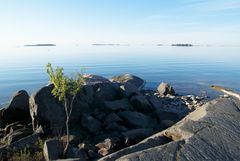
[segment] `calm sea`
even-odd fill
[[[66,73],[70,74],[81,70],[82,66],[85,70],[85,73],[97,74],[109,78],[115,75],[130,73],[139,76],[147,81],[146,88],[155,89],[160,82],[168,82],[172,84],[178,94],[184,94],[207,95],[214,97],[218,94],[207,87],[212,84],[224,86],[239,92],[240,90],[240,47],[205,47],[201,46],[191,47],[173,47],[169,46],[141,45],[105,46],[79,45],[74,45],[64,46],[58,45],[55,47],[26,47],[18,46],[10,48],[0,48],[0,104],[4,104],[8,102],[12,95],[18,90],[23,89],[27,90],[30,94],[48,83],[48,77],[46,73],[46,65],[49,61],[55,66],[59,66],[64,67]]]

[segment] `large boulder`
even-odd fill
[[[104,110],[111,111],[118,111],[125,110],[129,110],[133,109],[133,108],[129,102],[128,99],[125,98],[123,99],[111,101],[104,101]]]
[[[167,94],[171,95],[175,95],[175,92],[173,88],[170,84],[162,82],[158,87],[157,90],[158,91],[160,95],[167,95]]]
[[[110,81],[108,79],[98,75],[86,74],[83,75],[83,76],[85,80],[85,84],[88,85],[93,85],[101,83],[109,83]]]
[[[69,158],[73,159],[76,158],[77,160],[78,161],[87,161],[89,160],[88,157],[87,153],[83,150],[80,149],[76,147],[72,147],[70,146],[67,152],[66,157]]]
[[[61,141],[57,139],[49,139],[45,141],[43,150],[43,154],[46,161],[56,160],[60,158],[63,154],[64,148],[62,141]]]
[[[175,122],[179,121],[180,118],[178,114],[177,113],[165,111],[159,109],[155,111],[155,113],[159,121],[166,120],[171,120]]]
[[[72,111],[70,117],[69,123],[71,126],[79,122],[80,122],[81,117],[85,114],[88,114],[92,112],[92,111],[89,104],[86,102],[80,100],[79,97],[76,97],[73,101]]]
[[[151,96],[146,96],[146,98],[154,109],[156,110],[160,109],[163,105],[163,101],[161,97],[158,97],[154,95],[149,95]]]
[[[36,143],[40,140],[41,140],[40,134],[36,133],[33,133],[35,134],[29,135],[18,140],[10,144],[8,147],[16,150],[21,150],[28,146],[32,146],[37,144]]]
[[[18,121],[27,120],[31,120],[30,114],[29,111],[29,97],[28,93],[24,90],[21,90],[17,92],[16,93],[12,98],[9,104],[2,110],[1,115],[0,117],[7,123],[12,123]]]
[[[112,123],[119,122],[123,121],[118,115],[114,113],[111,113],[107,115],[104,122],[104,125],[108,125]]]
[[[84,85],[82,89],[78,92],[76,97],[77,97],[78,100],[89,104],[91,106],[93,103],[95,93],[94,88],[94,86],[92,85]]]
[[[95,92],[94,99],[94,106],[97,106],[105,101],[111,101],[115,100],[120,99],[123,97],[123,92],[119,86],[118,84],[110,82],[106,83],[100,83],[93,86]]]
[[[32,94],[30,98],[30,113],[32,118],[32,122],[34,130],[36,130],[39,126],[46,127],[55,135],[58,135],[63,133],[65,127],[65,123],[66,119],[65,109],[62,103],[58,101],[58,99],[53,96],[51,92],[53,88],[53,85],[49,85],[42,88],[38,91],[37,92]]]
[[[145,81],[142,79],[134,75],[128,74],[122,74],[124,75],[115,76],[111,78],[112,83],[113,82],[124,83],[129,83],[135,86],[139,89],[143,88],[145,84]]]
[[[13,131],[12,131],[3,138],[1,139],[1,143],[6,144],[4,145],[9,145],[27,136],[32,134],[33,133],[32,128],[22,128],[24,129],[20,129]]]
[[[132,96],[130,102],[131,100],[131,103],[136,111],[145,112],[152,112],[155,108],[151,106],[151,105],[145,97],[141,95],[134,95],[136,96]]]
[[[82,126],[88,130],[93,134],[98,134],[100,132],[101,128],[102,125],[100,121],[99,121],[93,117],[89,115],[84,115],[82,118],[81,123],[82,121]]]
[[[138,88],[133,84],[126,82],[122,84],[121,83],[120,88],[124,91],[124,95],[129,98],[134,95],[141,95],[141,94]]]
[[[114,122],[113,123],[109,123],[105,128],[106,131],[109,132],[115,131],[116,132],[124,132],[128,130],[129,129],[124,126],[119,124],[120,123]]]
[[[150,117],[139,112],[123,111],[124,112],[119,112],[118,115],[119,116],[124,120],[126,125],[134,128],[137,127],[141,127],[139,128],[143,127],[141,128],[149,127],[152,121],[151,117]]]

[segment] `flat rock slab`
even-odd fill
[[[210,160],[227,161],[240,160],[239,150],[240,152],[240,101],[230,98],[220,98],[210,102],[191,113],[182,120],[173,126],[148,138],[133,146],[126,148],[100,159],[102,161],[118,160],[119,161],[157,161],[162,160],[166,161],[170,160],[183,161],[203,161]]]

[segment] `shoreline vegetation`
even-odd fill
[[[141,153],[141,157],[148,154],[141,151],[159,145],[163,145],[171,142],[176,143],[195,137],[195,133],[191,134],[184,131],[180,132],[179,127],[193,128],[190,131],[203,125],[200,119],[213,116],[212,120],[223,116],[214,111],[214,117],[211,113],[213,103],[207,103],[209,100],[205,97],[190,95],[178,95],[170,84],[161,82],[156,90],[144,89],[145,81],[137,76],[129,74],[118,75],[108,79],[101,76],[88,74],[81,74],[80,79],[74,80],[64,76],[63,68],[52,69],[51,64],[48,64],[48,73],[50,77],[51,83],[41,88],[30,95],[24,90],[17,91],[10,101],[8,105],[0,109],[0,158],[3,160],[25,161],[36,160],[36,161],[75,158],[75,160],[80,160],[89,161],[93,160],[110,161],[115,160],[126,155],[131,158],[128,154],[136,152]],[[228,98],[222,98],[219,106],[227,104]],[[212,134],[207,135],[204,133],[202,137],[211,138]],[[174,153],[176,158],[181,157],[180,152]],[[153,150],[150,157],[154,157]],[[228,122],[223,122],[224,127]],[[212,146],[208,146],[204,149],[208,149]]]

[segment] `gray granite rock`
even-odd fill
[[[145,86],[145,81],[142,79],[134,75],[128,74],[122,74],[124,75],[115,76],[111,78],[111,81],[121,83],[129,83],[135,86],[139,89],[143,88],[144,84]]]
[[[108,79],[98,75],[86,74],[83,75],[83,76],[85,80],[85,84],[88,85],[93,85],[101,83],[106,83],[110,82]]]
[[[170,84],[162,82],[158,87],[157,89],[159,93],[159,94],[164,95],[170,94],[171,95],[175,95],[175,92],[172,86],[170,86]]]
[[[240,148],[240,101],[230,98],[221,98],[212,101],[192,112],[179,122],[173,126],[148,138],[133,146],[126,148],[100,159],[100,161],[111,161],[115,160],[122,161],[144,161],[153,160],[151,161],[167,160],[196,161],[194,160],[204,161],[209,160],[232,161],[236,161],[240,160],[239,150]]]

